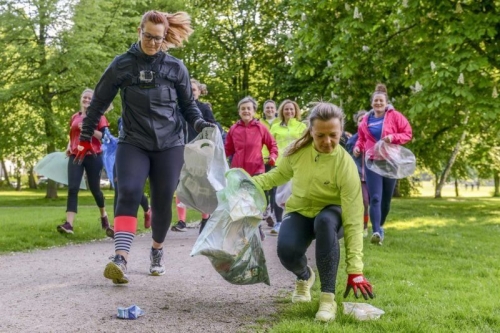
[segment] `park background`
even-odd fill
[[[440,0],[354,1],[316,0],[145,1],[95,0],[0,0],[0,161],[4,172],[0,194],[0,252],[5,256],[12,252],[31,251],[74,243],[84,243],[105,238],[99,225],[97,211],[89,191],[82,191],[74,235],[59,236],[54,229],[64,218],[66,190],[49,181],[47,188],[38,188],[33,166],[47,153],[64,150],[68,140],[68,121],[79,106],[79,97],[85,87],[94,87],[107,65],[137,40],[137,26],[142,14],[151,8],[170,12],[185,10],[190,14],[195,31],[184,48],[169,51],[184,61],[191,75],[207,85],[210,93],[201,99],[212,104],[216,117],[226,129],[237,119],[236,103],[245,96],[252,95],[262,104],[266,99],[294,99],[306,112],[311,102],[325,100],[341,106],[347,114],[346,130],[353,132],[352,114],[360,109],[370,109],[370,97],[377,82],[386,83],[392,104],[408,118],[413,128],[413,140],[406,146],[416,154],[418,168],[414,178],[401,180],[387,224],[387,238],[382,247],[372,246],[365,240],[364,256],[365,274],[374,286],[377,297],[369,302],[387,312],[379,321],[359,322],[339,312],[335,322],[325,325],[313,322],[319,291],[318,281],[314,287],[312,304],[291,304],[287,292],[275,301],[280,310],[274,320],[254,318],[255,325],[247,331],[306,332],[496,332],[500,330],[500,309],[494,287],[500,273],[498,263],[500,227],[499,192],[500,174],[500,127],[499,114],[500,20],[498,0]],[[346,280],[345,265],[342,261],[337,282],[337,303],[341,303]],[[112,133],[116,134],[121,100],[115,98],[115,110],[108,114]],[[188,220],[195,222],[200,215],[189,210]],[[107,205],[111,206],[113,192],[106,188]]]
[[[413,140],[406,146],[416,154],[419,175],[434,179],[434,197],[441,197],[444,185],[454,181],[457,189],[466,184],[493,183],[495,196],[500,196],[500,130],[498,93],[500,54],[500,28],[499,1],[481,0],[439,1],[434,0],[360,1],[310,0],[154,1],[84,0],[0,0],[0,160],[4,186],[19,189],[37,187],[37,178],[32,167],[47,153],[65,150],[68,139],[68,120],[79,107],[79,96],[85,87],[94,87],[108,64],[137,40],[137,27],[142,14],[150,8],[170,12],[184,10],[190,14],[195,32],[184,48],[168,51],[185,62],[191,75],[207,85],[209,93],[201,99],[211,103],[216,118],[226,129],[237,120],[236,103],[247,94],[255,97],[262,104],[267,98],[279,102],[289,97],[297,101],[306,113],[312,101],[326,100],[341,106],[347,115],[346,130],[355,131],[352,114],[360,109],[370,109],[370,97],[377,82],[387,84],[391,103],[408,118],[413,128]],[[117,133],[117,119],[120,115],[120,99],[116,97],[114,110],[108,114],[112,133]],[[416,178],[400,181],[398,195],[413,195]],[[56,184],[49,182],[47,198],[57,197]]]

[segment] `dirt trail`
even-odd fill
[[[102,276],[103,270],[113,252],[113,241],[108,240],[32,252],[0,256],[0,332],[186,332],[252,332],[251,325],[258,319],[269,318],[277,311],[275,299],[289,296],[293,286],[293,276],[282,267],[276,254],[276,237],[268,237],[263,243],[272,287],[262,284],[238,287],[227,282],[215,271],[205,256],[189,257],[190,252],[198,234],[198,229],[191,228],[185,233],[169,231],[165,244],[167,273],[160,277],[152,277],[147,274],[149,269],[149,253],[151,237],[149,233],[136,237],[131,252],[128,268],[130,283],[125,286],[116,286]],[[115,318],[118,306],[128,306],[135,304],[145,311],[145,316],[135,320],[122,320]]]

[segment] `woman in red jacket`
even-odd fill
[[[356,157],[372,148],[378,140],[382,140],[386,142],[401,145],[406,143],[412,139],[412,130],[408,121],[403,115],[388,104],[389,99],[385,85],[381,84],[377,84],[375,91],[372,95],[371,104],[373,108],[364,118],[358,128],[358,140],[353,151],[354,156]],[[371,239],[371,243],[381,245],[384,239],[384,231],[383,227],[390,209],[390,205],[397,179],[384,177],[366,168],[365,169],[365,178],[370,199],[370,219],[372,223],[373,233]]]
[[[80,111],[72,115],[70,122],[70,141],[66,153],[69,157],[68,166],[68,193],[66,215],[66,221],[62,224],[57,226],[57,230],[61,233],[73,233],[73,224],[77,211],[79,187],[85,170],[86,171],[88,184],[91,192],[99,209],[101,225],[109,237],[114,237],[114,231],[110,228],[105,206],[103,193],[100,188],[100,179],[103,166],[101,141],[104,131],[109,125],[105,116],[101,116],[91,138],[91,145],[96,155],[90,153],[86,154],[82,162],[78,164],[73,163],[78,152],[78,143],[83,121],[87,114],[87,110],[92,99],[94,91],[91,89],[85,89],[81,95],[80,106]]]
[[[230,129],[226,137],[225,146],[225,152],[227,157],[231,159],[230,168],[242,168],[252,176],[264,173],[265,167],[262,152],[263,146],[266,146],[269,152],[269,157],[268,164],[274,167],[278,154],[278,148],[275,140],[266,127],[261,122],[254,118],[257,108],[257,103],[252,97],[247,96],[238,103],[238,110],[240,118]],[[264,239],[264,234],[260,228],[261,239]]]

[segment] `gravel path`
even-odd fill
[[[190,252],[198,234],[198,228],[189,228],[187,232],[169,232],[165,244],[167,273],[160,277],[148,276],[151,238],[149,233],[136,237],[130,254],[128,268],[130,283],[125,286],[116,286],[102,276],[103,270],[113,252],[113,240],[98,241],[82,245],[75,245],[32,252],[0,256],[0,332],[185,332],[253,332],[252,325],[258,320],[266,319],[270,322],[277,309],[276,300],[289,296],[293,288],[293,276],[282,267],[276,254],[276,237],[268,237],[263,243],[272,287],[263,284],[240,286],[229,284],[215,271],[205,256],[190,257]],[[128,306],[135,304],[145,311],[145,316],[135,320],[122,320],[115,318],[118,306]]]

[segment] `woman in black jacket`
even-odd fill
[[[209,104],[199,101],[199,96],[203,94],[205,96],[208,92],[203,87],[198,80],[192,78],[190,79],[193,94],[196,104],[201,112],[203,117],[205,121],[216,124],[216,120],[215,119],[211,108]],[[173,231],[178,231],[182,232],[186,231],[186,222],[187,208],[176,197],[176,202],[177,212],[179,220],[171,229]],[[198,134],[192,125],[184,121],[184,127],[186,138],[186,143],[188,143],[194,139],[195,139]],[[200,234],[209,219],[210,215],[202,212],[199,232]]]
[[[182,129],[181,115],[199,132],[205,127],[215,126],[203,119],[194,99],[187,69],[182,62],[165,52],[169,48],[180,46],[192,32],[189,16],[183,12],[171,14],[154,11],[149,11],[144,14],[137,30],[139,39],[127,52],[116,57],[105,71],[96,87],[80,137],[77,160],[92,150],[90,139],[97,122],[119,91],[122,102],[123,129],[120,133],[116,157],[118,184],[118,201],[115,213],[114,225],[115,237],[115,255],[105,268],[104,276],[117,284],[128,283],[127,268],[127,259],[137,228],[137,213],[146,179],[150,179],[152,217],[152,246],[150,254],[151,263],[149,271],[151,275],[163,275],[165,271],[163,260],[163,243],[170,225],[172,215],[171,202],[179,179],[181,168],[184,162],[184,135]]]

